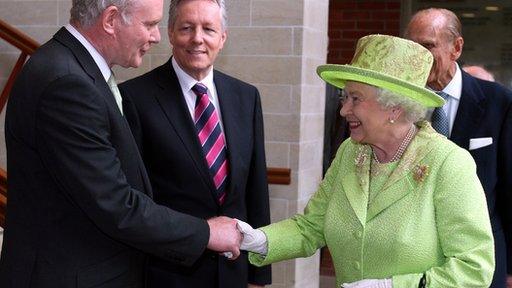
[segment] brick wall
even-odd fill
[[[330,0],[328,30],[329,37],[328,56],[328,63],[343,64],[349,63],[352,57],[357,40],[363,36],[370,34],[385,34],[399,36],[400,24],[401,1],[392,0],[388,1],[344,0]]]

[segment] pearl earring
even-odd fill
[[[394,124],[395,122],[395,120],[394,119],[390,119],[389,122],[390,124]]]

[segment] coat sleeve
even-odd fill
[[[470,154],[465,150],[458,148],[452,151],[441,165],[434,193],[435,219],[439,236],[440,245],[445,257],[445,261],[442,265],[428,269],[425,273],[428,287],[489,287],[494,271],[494,244],[486,202],[485,194],[476,174],[476,166]],[[423,273],[393,276],[393,288],[417,287]]]
[[[264,135],[263,118],[259,92],[255,89],[254,128],[254,133],[253,137],[254,141],[252,159],[248,179],[246,195],[247,211],[247,221],[253,227],[261,227],[270,224],[270,219],[269,198],[266,163],[264,144]],[[250,284],[263,285],[271,284],[271,266],[258,268],[249,263],[248,272],[248,281]]]
[[[272,224],[261,229],[267,235],[268,252],[266,256],[254,253],[249,253],[249,261],[257,266],[261,266],[289,259],[301,257],[308,257],[314,254],[321,247],[325,246],[324,229],[324,219],[330,199],[333,184],[338,176],[340,163],[344,148],[346,148],[347,140],[341,146],[332,164],[328,170],[317,191],[309,201],[304,211],[304,215],[298,214],[291,218]]]
[[[47,167],[63,196],[68,198],[100,229],[112,238],[175,263],[191,264],[201,255],[207,244],[209,236],[209,229],[206,221],[186,215],[156,204],[145,194],[132,188],[127,181],[115,148],[111,142],[111,120],[108,116],[108,106],[101,92],[91,82],[76,75],[68,75],[56,80],[47,87],[40,100],[36,114],[36,141],[43,163]]]

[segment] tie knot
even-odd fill
[[[442,91],[436,91],[435,93],[440,96],[445,100],[447,100],[448,99],[450,95]]]
[[[192,89],[196,94],[196,95],[200,96],[206,94],[207,92],[207,87],[203,84],[199,82],[193,86]]]

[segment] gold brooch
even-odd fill
[[[426,177],[427,177],[429,172],[428,171],[429,168],[428,165],[421,165],[419,164],[414,167],[413,176],[414,180],[421,183],[422,182],[423,182]]]

